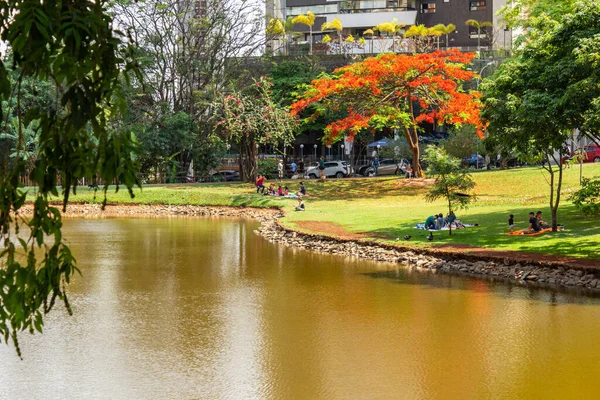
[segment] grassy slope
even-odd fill
[[[136,191],[136,199],[130,199],[125,191],[109,193],[108,202],[123,202],[163,204],[225,205],[262,207],[283,206],[289,214],[282,222],[289,226],[318,233],[331,234],[333,223],[339,230],[379,240],[392,241],[405,235],[412,235],[411,245],[430,245],[425,239],[425,232],[413,229],[414,225],[434,213],[448,213],[442,201],[427,204],[423,199],[426,187],[405,187],[397,177],[372,179],[329,180],[325,184],[307,181],[307,190],[313,195],[306,200],[307,212],[293,212],[295,200],[256,195],[249,184],[219,184],[152,186],[144,187],[142,192]],[[529,211],[543,210],[546,221],[551,220],[548,202],[549,190],[546,173],[541,168],[523,168],[511,170],[473,173],[478,201],[470,209],[456,213],[461,220],[470,223],[478,223],[481,227],[458,231],[450,238],[447,232],[436,234],[434,245],[445,244],[465,244],[488,247],[501,250],[519,250],[600,259],[600,217],[582,218],[567,200],[568,194],[579,185],[579,168],[568,169],[565,174],[562,206],[559,212],[559,222],[566,225],[567,231],[535,237],[512,237],[506,236],[508,214],[514,213],[516,226],[525,228]],[[81,188],[71,201],[93,201],[93,191]],[[600,176],[600,165],[586,164],[584,168],[584,176]],[[287,181],[291,189],[297,189],[298,181]]]

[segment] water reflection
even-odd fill
[[[70,289],[75,316],[69,318],[63,310],[49,316],[44,335],[21,337],[25,360],[19,361],[11,348],[0,346],[0,399],[104,399],[171,398],[232,399],[549,398],[595,398],[600,386],[596,379],[599,368],[600,310],[598,299],[444,275],[412,273],[397,266],[323,255],[270,245],[252,232],[256,225],[245,221],[205,219],[114,220],[67,220],[65,231],[79,260],[84,277],[75,280]]]

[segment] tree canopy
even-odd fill
[[[561,23],[543,20],[533,27],[526,44],[515,57],[504,62],[496,72],[492,79],[485,81],[481,86],[485,96],[483,100],[486,106],[481,116],[489,122],[489,134],[491,139],[521,154],[545,159],[545,166],[550,174],[551,192],[550,203],[553,216],[553,226],[556,230],[556,215],[559,204],[562,175],[561,154],[566,141],[576,129],[591,137],[597,136],[600,128],[596,122],[600,101],[600,70],[597,65],[600,60],[600,4],[581,3],[574,14],[566,16]],[[559,177],[555,183],[555,169]]]
[[[419,132],[423,123],[453,125],[470,124],[476,126],[479,135],[483,137],[483,127],[479,119],[480,105],[480,93],[465,90],[465,84],[475,77],[475,73],[466,68],[475,55],[471,53],[462,53],[456,50],[449,50],[417,55],[386,54],[337,69],[334,73],[315,80],[306,89],[302,98],[291,106],[291,114],[296,115],[311,105],[316,105],[316,111],[308,120],[314,119],[323,114],[331,115],[342,110],[345,116],[327,124],[324,139],[327,143],[341,140],[344,135],[353,136],[362,130],[374,130],[386,127],[401,129],[413,152],[413,168],[416,176],[420,176],[419,153]]]

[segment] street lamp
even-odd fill
[[[341,144],[340,149],[341,147],[342,157],[342,162],[345,159],[344,148],[345,147],[344,144]]]
[[[314,144],[313,148],[314,146],[315,161],[317,160],[317,149],[318,145],[317,144]]]
[[[303,159],[303,154],[304,144],[300,144],[301,154],[301,159]]]
[[[328,151],[329,149],[329,153],[328,157],[330,161],[331,159],[331,145],[327,145]]]
[[[379,156],[381,145],[378,144],[377,147],[377,156]]]
[[[493,61],[490,61],[481,69],[479,73],[479,77],[477,78],[476,89],[477,90],[482,79],[482,75],[484,70],[489,67],[493,65],[496,65],[496,61],[495,60],[491,60]]]

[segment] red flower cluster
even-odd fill
[[[387,54],[365,60],[336,70],[333,75],[315,80],[311,84],[304,97],[292,105],[290,114],[297,115],[311,104],[318,103],[333,110],[340,105],[349,110],[348,116],[329,124],[325,131],[329,140],[334,140],[344,134],[352,136],[361,130],[369,128],[369,121],[376,115],[384,116],[390,120],[398,121],[397,113],[405,113],[410,115],[410,129],[422,122],[445,124],[471,124],[477,127],[478,133],[482,138],[484,127],[479,117],[480,106],[480,93],[466,91],[463,86],[477,75],[464,67],[474,59],[474,53],[463,53],[457,50],[449,50],[417,55]]]

